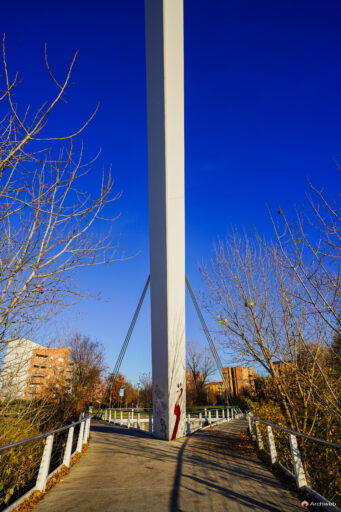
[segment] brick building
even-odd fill
[[[222,369],[223,371],[224,381],[220,381],[208,382],[205,384],[205,388],[207,391],[212,393],[216,396],[222,396],[226,393],[225,378],[227,381],[228,387],[228,391],[231,396],[237,396],[242,393],[242,391],[252,386],[254,387],[255,379],[257,375],[255,369],[241,366],[234,367],[223,367]]]
[[[11,342],[7,349],[0,375],[0,397],[2,400],[25,399],[31,399],[39,397],[48,390],[58,389],[61,386],[67,386],[71,379],[72,369],[72,364],[69,360],[70,348],[48,348],[26,339],[19,339]]]
[[[71,378],[69,364],[69,360],[70,348],[50,348],[40,347],[32,350],[32,354],[28,371],[26,386],[24,390],[25,398],[28,399],[40,397],[49,387],[50,390],[57,389],[61,386],[65,386]]]
[[[223,381],[215,381],[213,382],[209,382],[205,384],[205,389],[211,392],[215,395],[222,395],[224,388]]]
[[[274,372],[279,376],[283,376],[290,371],[290,362],[274,361],[273,360]]]
[[[228,386],[228,392],[233,396],[237,396],[242,393],[242,391],[252,386],[254,387],[255,381],[257,374],[255,369],[242,366],[238,366],[234,367],[223,367],[222,370],[223,370],[224,382],[227,380]]]

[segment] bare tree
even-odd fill
[[[120,194],[113,194],[113,183],[110,172],[92,170],[96,159],[87,162],[83,161],[83,142],[77,140],[96,112],[97,108],[80,128],[69,134],[52,134],[49,125],[49,120],[59,102],[67,101],[72,72],[77,54],[75,54],[63,80],[57,79],[52,72],[45,52],[47,70],[56,88],[56,95],[44,103],[34,112],[19,103],[16,97],[20,81],[16,73],[13,77],[6,60],[4,36],[2,70],[0,74],[0,162],[0,366],[11,342],[33,337],[47,321],[68,305],[89,295],[77,289],[73,277],[83,267],[108,263],[115,260],[118,243],[104,226],[117,218],[112,206]],[[98,187],[90,192],[84,189],[85,177],[96,172]],[[12,405],[2,402],[2,409]],[[32,413],[33,422],[37,417]],[[100,231],[96,226],[100,221]],[[32,412],[35,406],[32,401]]]
[[[100,395],[103,391],[103,375],[106,369],[104,361],[104,347],[97,341],[92,341],[89,337],[76,332],[66,344],[70,349],[70,380],[67,391],[72,397],[72,402],[74,409],[81,413],[84,410],[85,406],[98,401]]]
[[[152,378],[150,374],[151,373],[144,373],[139,376],[138,388],[139,392],[139,401],[142,406],[146,408],[150,408],[152,405],[153,398],[152,393]]]
[[[201,346],[199,343],[193,342],[189,342],[187,345],[187,352],[186,359],[188,376],[187,381],[187,400],[193,402],[198,405],[204,403],[204,395],[205,385],[210,376],[214,374],[216,370],[215,364],[209,351]]]
[[[271,216],[275,233],[276,243],[272,247],[266,246],[270,253],[274,255],[274,249],[280,255],[282,267],[296,278],[298,285],[296,291],[296,300],[301,302],[312,317],[320,317],[327,334],[324,345],[329,354],[329,361],[333,361],[332,368],[320,363],[320,358],[316,362],[318,370],[322,376],[332,403],[337,406],[336,410],[340,411],[341,395],[341,373],[334,370],[341,366],[341,356],[337,342],[341,333],[341,275],[340,271],[341,259],[341,213],[340,194],[336,193],[333,198],[322,189],[318,189],[308,180],[310,190],[308,195],[309,207],[296,209],[296,216],[292,222],[280,206],[277,212],[277,220]]]
[[[283,264],[295,275],[300,285],[300,298],[306,302],[308,306],[321,316],[323,320],[336,335],[341,332],[341,319],[340,315],[341,301],[341,276],[340,272],[341,258],[341,215],[340,194],[334,198],[329,196],[322,190],[317,190],[308,179],[311,194],[307,195],[311,208],[296,210],[296,219],[291,223],[282,208],[278,208],[277,222],[271,215],[277,242],[276,247],[280,252]]]
[[[119,197],[112,194],[112,181],[110,172],[106,177],[102,171],[99,175],[99,185],[96,195],[83,190],[84,177],[92,171],[93,162],[83,163],[83,142],[77,149],[75,140],[93,116],[75,133],[53,137],[45,135],[50,117],[59,101],[65,100],[75,59],[75,55],[63,81],[59,83],[52,73],[46,57],[46,66],[57,89],[57,95],[30,115],[29,107],[23,110],[17,103],[14,96],[19,84],[17,75],[11,80],[5,56],[5,45],[3,45],[3,84],[0,100],[8,106],[0,124],[0,336],[2,345],[31,331],[33,326],[47,318],[66,305],[69,298],[79,299],[82,295],[75,287],[71,279],[76,270],[86,266],[107,263],[114,259],[117,247],[109,233],[103,236],[96,233],[95,224],[97,220],[114,220],[115,216],[108,206]]]
[[[327,343],[330,332],[326,323],[319,314],[313,314],[306,302],[301,300],[299,279],[283,263],[280,251],[273,246],[270,252],[258,237],[249,238],[246,234],[240,235],[236,231],[224,242],[219,240],[209,267],[202,267],[201,271],[207,285],[208,290],[205,301],[206,307],[214,319],[226,349],[242,362],[252,363],[256,361],[271,375],[288,422],[296,430],[312,432],[320,408],[328,409],[334,414],[341,415],[339,402],[324,363]],[[325,392],[320,394],[322,386]]]

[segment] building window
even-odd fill
[[[64,362],[64,358],[63,357],[59,357],[58,360],[60,362]]]
[[[49,356],[41,354],[37,354],[36,357],[39,358],[46,358]]]

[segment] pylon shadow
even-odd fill
[[[152,436],[148,433],[142,430],[129,429],[126,427],[117,425],[101,423],[101,424],[96,423],[91,425],[90,431],[96,432],[100,432],[109,434],[110,433],[118,435],[124,435],[128,436],[137,437],[151,438]]]

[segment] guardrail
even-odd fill
[[[99,411],[95,417],[104,421],[120,426],[125,426],[128,428],[144,432],[152,435],[153,429],[153,416],[151,412],[145,413],[149,415],[145,419],[142,412],[136,412],[133,408],[129,411],[124,411],[121,409],[104,409]],[[201,411],[196,411],[186,415],[187,435],[208,426],[224,422],[241,417],[243,414],[239,408],[229,408],[207,409],[206,408]]]
[[[1,485],[0,490],[0,510],[6,512],[10,512],[30,496],[33,491],[45,491],[47,482],[52,476],[64,466],[70,467],[71,459],[78,453],[82,453],[83,445],[88,443],[90,428],[91,417],[87,416],[79,421],[60,428],[19,441],[2,446],[0,446],[0,462],[3,472]],[[9,469],[5,469],[6,463],[10,469],[13,461],[17,461],[19,473],[22,467],[26,468],[29,474],[27,482],[22,478],[23,483],[22,487],[29,488],[26,492],[13,501],[16,495],[20,493],[21,487],[14,488],[18,485],[18,481],[14,480],[14,487],[10,485],[6,484],[6,474],[10,481],[11,476]],[[77,430],[78,435],[74,434]],[[10,504],[6,507],[7,502]],[[29,443],[37,443],[32,445]]]
[[[201,429],[211,425],[214,425],[240,418],[240,417],[244,416],[239,408],[232,408],[206,409],[206,408],[201,411],[197,411],[193,413],[187,415],[186,421],[187,425],[187,434],[190,434]],[[191,428],[193,424],[195,427]]]
[[[341,444],[327,441],[305,434],[294,431],[285,427],[273,424],[256,417],[252,413],[248,413],[249,432],[253,440],[257,441],[258,449],[268,454],[272,465],[277,465],[289,476],[295,480],[299,490],[305,491],[312,495],[327,507],[329,512],[341,512],[339,508],[306,484],[307,482],[302,459],[298,444],[297,437],[303,438],[336,448],[341,448]],[[274,435],[272,428],[288,433],[288,437],[294,473],[289,470],[285,465],[280,462],[277,452]],[[267,440],[269,451],[265,449],[264,442],[259,425],[260,423],[266,425],[267,436]]]
[[[133,409],[115,409],[103,409],[97,412],[95,418],[112,423],[119,426],[125,426],[132,429],[139,430],[143,431],[150,434],[152,433],[153,425],[153,419],[151,411],[146,413],[137,412]],[[141,417],[141,413],[143,415],[149,414],[147,418]],[[147,428],[143,428],[143,427],[147,425]]]

